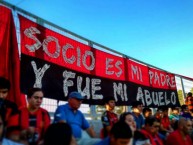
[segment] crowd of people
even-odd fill
[[[68,101],[66,104],[58,106],[54,114],[54,118],[53,123],[50,118],[49,112],[41,107],[44,95],[44,94],[41,88],[32,88],[28,90],[27,97],[27,106],[20,108],[13,102],[9,101],[7,98],[11,85],[9,80],[3,77],[0,77],[0,145],[193,145],[193,128],[192,130],[193,122],[193,99],[191,91],[186,98],[186,103],[180,107],[175,107],[171,108],[171,113],[169,113],[169,108],[166,106],[161,106],[155,109],[144,107],[141,101],[136,101],[132,102],[132,111],[123,113],[119,115],[115,113],[116,103],[114,97],[105,97],[105,108],[106,108],[101,117],[101,122],[103,126],[100,133],[100,137],[97,137],[93,128],[83,114],[79,109],[84,98],[79,92],[70,92],[68,96]]]
[[[171,112],[169,114],[169,110],[168,106],[161,106],[157,108],[152,109],[147,107],[143,107],[142,102],[138,101],[132,102],[132,111],[122,113],[119,118],[118,115],[114,113],[115,101],[113,97],[109,97],[106,102],[106,111],[102,115],[101,120],[103,124],[103,128],[101,131],[101,138],[105,138],[96,145],[193,145],[193,122],[192,107],[193,103],[190,103],[191,100],[193,102],[192,94],[190,91],[188,94],[189,98],[186,98],[186,103],[180,107],[174,107],[170,108]],[[125,123],[130,127],[130,132],[128,128],[128,136],[125,136],[124,129],[113,131],[114,126]],[[119,135],[115,134],[118,133]]]

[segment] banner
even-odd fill
[[[103,98],[113,95],[116,100],[117,105],[130,105],[135,100],[141,100],[145,106],[149,106],[154,107],[167,105],[168,106],[178,106],[179,104],[175,80],[175,76],[173,74],[169,73],[149,67],[129,59],[117,56],[101,51],[62,35],[31,21],[20,15],[19,16],[20,23],[21,41],[21,88],[22,92],[26,93],[27,89],[31,87],[41,87],[45,93],[45,97],[60,100],[66,100],[70,91],[79,91],[85,98],[84,102],[88,104],[103,104]]]
[[[21,96],[20,89],[20,63],[18,49],[18,45],[16,37],[16,32],[13,18],[11,10],[3,6],[0,6],[0,76],[2,76],[10,80],[11,86],[8,97],[9,100],[16,102],[16,104],[20,107],[24,106],[26,105],[25,98],[24,96]]]

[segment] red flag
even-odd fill
[[[15,102],[18,106],[18,107],[25,106],[26,104],[25,98],[24,95],[21,95],[20,88],[20,62],[19,58],[18,45],[16,35],[16,31],[13,18],[12,11],[9,9],[3,6],[0,6],[0,76],[2,76],[10,80],[11,84],[11,88],[9,94],[8,99]]]

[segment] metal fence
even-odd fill
[[[162,69],[151,65],[126,55],[111,49],[107,47],[90,40],[70,31],[45,20],[28,12],[21,9],[6,2],[0,0],[0,4],[12,9],[16,28],[19,50],[20,52],[20,30],[19,26],[18,13],[35,22],[45,27],[50,29],[63,35],[90,46],[95,48],[112,54],[115,55],[128,58],[148,66],[151,67],[168,72],[168,71]],[[176,80],[177,88],[178,92],[182,92],[182,94],[178,96],[181,104],[185,103],[184,102],[184,98],[188,92],[193,90],[193,79],[191,78],[185,77],[181,75],[176,75]],[[88,117],[86,118],[94,120],[99,118],[101,112],[100,109],[97,109],[97,106],[90,106],[86,104],[82,104],[81,108],[79,109]],[[59,101],[45,98],[43,102],[42,107],[48,110],[52,117],[58,105],[66,103],[65,101]],[[118,111],[127,109],[130,107],[128,106],[120,108],[119,107]]]

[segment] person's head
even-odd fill
[[[189,111],[189,109],[187,105],[182,105],[181,107],[181,111],[185,113],[188,113]]]
[[[192,120],[188,119],[186,123],[186,127],[189,134],[190,136],[192,133],[192,127],[193,123]]]
[[[115,98],[112,96],[108,96],[110,97],[106,97],[105,100],[105,104],[106,110],[110,111],[114,110],[116,103],[115,102]]]
[[[172,110],[172,114],[177,115],[179,115],[179,111],[180,112],[178,107],[172,107],[171,110]]]
[[[41,105],[43,100],[43,96],[44,96],[43,92],[41,88],[31,88],[28,90],[27,97],[29,107],[31,110],[35,110],[39,109],[39,108]]]
[[[132,104],[132,108],[134,113],[141,114],[143,109],[143,103],[140,101],[134,101]]]
[[[55,124],[51,124],[46,131],[44,137],[44,145],[69,145],[73,144],[75,140],[74,139],[72,134],[72,130],[69,124],[65,123],[53,123]]]
[[[8,93],[10,89],[11,84],[10,86],[10,81],[7,79],[3,77],[0,77],[0,98],[2,99],[6,99],[7,95],[8,97]]]
[[[73,91],[75,92],[71,92],[68,97],[68,102],[70,106],[73,110],[78,110],[80,107],[84,98],[79,92]]]
[[[187,135],[191,133],[192,129],[192,121],[188,119],[188,120],[182,117],[181,117],[178,122],[178,128],[182,134]]]
[[[148,116],[152,116],[152,110],[150,108],[146,107],[144,108],[143,109],[143,114],[145,118],[150,117]]]
[[[118,122],[114,124],[110,132],[110,145],[128,145],[128,142],[129,144],[131,137],[132,139],[132,132],[128,124],[125,122],[118,121]]]
[[[149,132],[150,134],[154,135],[158,134],[158,133],[160,126],[160,120],[152,116],[147,118],[146,117],[145,124],[145,130]]]
[[[192,92],[188,92],[187,97],[192,97]]]
[[[163,113],[163,116],[168,116],[168,107],[164,106],[162,109]]]
[[[130,112],[124,112],[126,113],[122,113],[120,116],[119,120],[123,122],[126,122],[130,127],[132,131],[135,131],[136,129],[136,123],[133,116]]]
[[[161,119],[163,116],[163,114],[162,107],[159,106],[156,111],[155,115],[154,115],[157,119]]]

